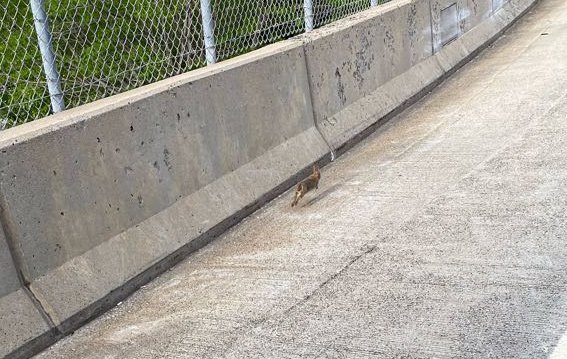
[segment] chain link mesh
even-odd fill
[[[38,26],[38,19],[31,9],[30,2],[42,5],[47,17],[47,28],[51,36],[50,50],[55,54],[55,73],[59,73],[60,86],[66,108],[70,108],[167,78],[205,65],[209,62],[220,61],[295,35],[305,31],[304,0],[7,0],[0,3],[0,36],[6,41],[0,42],[0,128],[5,128],[46,116],[52,112],[46,73],[34,24]],[[371,0],[312,0],[314,27],[318,27],[370,7]],[[203,18],[203,9],[211,13]],[[377,0],[382,3],[388,0]]]
[[[200,34],[202,33],[198,0],[181,1],[175,0],[53,0],[48,2],[47,11],[50,20],[53,39],[53,49],[57,57],[57,63],[60,69],[62,88],[67,107],[72,107],[89,102],[179,74],[203,65],[203,47]]]
[[[212,9],[215,16],[214,32],[216,40],[218,60],[226,59],[252,50],[267,44],[299,34],[304,31],[303,0],[212,0]]]
[[[361,11],[370,8],[370,0],[313,0],[314,16],[314,26],[319,27]]]

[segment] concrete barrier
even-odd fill
[[[536,1],[534,0],[510,0],[493,9],[493,0],[403,0],[391,2],[353,17],[341,20],[328,27],[316,30],[300,37],[304,40],[315,118],[323,134],[336,149],[343,146],[379,120],[386,118],[402,105],[426,92],[474,55],[500,33]]]
[[[399,96],[401,90],[396,86],[385,86],[390,81],[400,76],[432,56],[431,26],[429,0],[419,1],[404,0],[391,2],[358,15],[354,21],[347,19],[336,22],[333,26],[315,31],[301,37],[305,42],[305,50],[316,120],[326,137],[335,148],[340,146],[403,102]],[[440,75],[438,73],[428,74],[424,72],[414,77],[413,87],[418,88],[423,87],[423,82]],[[400,86],[407,86],[404,81]]]
[[[532,6],[538,0],[504,0],[499,2],[495,0],[468,1],[469,7],[460,10],[461,17],[466,17],[467,20],[464,27],[467,31],[463,33],[459,33],[459,37],[445,45],[435,54],[435,58],[445,73],[450,73],[465,63],[481,49],[488,44],[506,29],[520,16]],[[432,27],[437,27],[436,23],[440,17],[435,14],[435,9],[432,5]],[[490,11],[490,16],[486,17],[487,11]],[[436,0],[431,0],[433,5]],[[471,6],[476,3],[476,7]]]
[[[18,249],[20,269],[33,295],[61,333],[68,333],[87,319],[114,304],[137,286],[169,266],[185,252],[198,248],[211,237],[211,229],[218,234],[250,211],[270,193],[327,153],[328,147],[315,128],[310,101],[303,49],[300,41],[286,41],[242,57],[72,110],[0,133],[0,185],[6,214],[2,219]]]
[[[0,357],[3,357],[16,350],[25,343],[29,342],[42,335],[49,332],[50,328],[22,287],[19,280],[4,234],[0,228]]]
[[[197,249],[295,182],[313,161],[320,160],[329,151],[325,139],[338,149],[352,143],[374,126],[431,89],[503,31],[536,0],[512,0],[496,3],[491,0],[398,0],[367,11],[315,31],[221,63],[11,129],[0,133],[0,218],[6,238],[0,237],[0,325],[2,354],[25,356],[38,350],[119,302],[135,289]]]

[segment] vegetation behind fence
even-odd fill
[[[5,128],[46,116],[58,109],[52,105],[55,93],[60,90],[65,108],[70,108],[176,75],[206,65],[211,59],[205,55],[204,32],[211,30],[214,52],[214,61],[220,61],[306,31],[306,14],[311,13],[314,28],[370,7],[377,1],[365,0],[8,0],[0,4],[0,37],[6,40],[0,43],[0,128]],[[55,62],[46,61],[46,54],[50,51],[55,55]],[[48,80],[59,85],[57,90],[48,90]],[[203,16],[202,9],[209,8],[211,15],[210,20]],[[38,15],[37,8],[44,10],[45,19]],[[41,50],[39,45],[42,39],[48,39]]]

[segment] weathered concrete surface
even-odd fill
[[[330,150],[314,126],[302,42],[289,40],[209,68],[199,70],[0,133],[0,180],[2,220],[13,242],[13,254],[32,293],[61,332],[65,333],[136,287],[131,281],[142,275],[148,280],[168,264],[159,262],[180,257],[178,250],[195,248],[207,241],[209,230],[220,232],[219,226],[229,227],[245,211]]]
[[[494,11],[492,0],[403,0],[392,2],[345,20],[302,36],[304,40],[315,118],[324,135],[334,147],[339,147],[348,142],[359,133],[427,89],[433,86],[473,56],[487,43],[496,37],[533,4],[534,0],[510,0]]]
[[[0,345],[0,357],[3,357],[15,350],[20,346],[49,330],[49,327],[21,286],[17,274],[3,231],[0,228]]]
[[[562,0],[544,0],[494,46],[419,103],[380,128],[377,133],[324,169],[319,192],[307,196],[299,209],[290,209],[291,192],[275,201],[131,297],[126,302],[43,353],[39,358],[382,358],[386,357],[565,358],[567,345],[567,125],[567,4]]]
[[[4,233],[0,227],[0,298],[20,288],[20,284],[14,264],[5,238]]]
[[[305,43],[306,60],[311,88],[315,118],[326,137],[336,148],[405,101],[405,83],[392,88],[382,88],[391,80],[403,74],[432,55],[430,7],[429,0],[403,0],[388,3],[301,36]],[[415,86],[412,95],[423,89],[424,84],[430,83],[429,78],[438,78],[443,73],[436,73],[428,68],[427,72],[417,72],[412,75],[418,79],[412,82]]]

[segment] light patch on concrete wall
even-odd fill
[[[458,18],[457,5],[458,4],[454,3],[441,10],[440,17],[441,42],[443,46],[454,40],[458,37],[459,33]]]
[[[466,7],[461,9],[461,13],[460,17],[463,24],[464,25],[463,32],[467,32],[486,19],[492,14],[492,0],[468,0],[466,3]]]
[[[443,46],[449,43],[459,37],[468,30],[466,28],[466,23],[463,19],[463,14],[469,14],[467,0],[431,0],[430,5],[433,48],[434,52],[439,52]]]
[[[567,332],[563,334],[563,335],[559,340],[549,358],[552,359],[562,359],[567,358]]]
[[[492,0],[492,8],[493,12],[495,12],[499,10],[504,4],[508,0]]]

